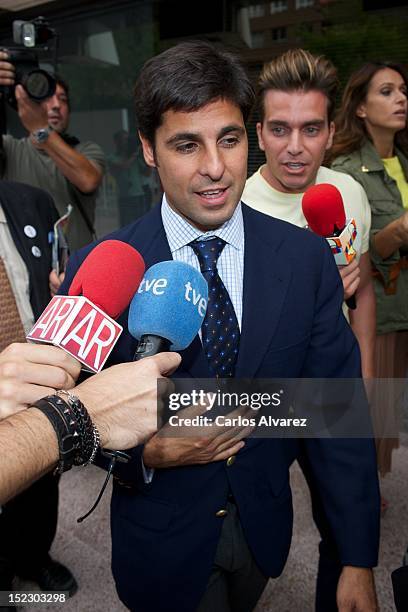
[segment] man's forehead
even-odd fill
[[[187,132],[196,134],[213,132],[215,133],[244,126],[244,121],[242,113],[239,107],[233,103],[227,100],[218,100],[209,103],[193,111],[169,109],[163,113],[161,123],[157,130],[168,133]]]
[[[316,90],[305,91],[301,90],[290,91],[270,90],[265,93],[264,101],[265,121],[270,122],[271,120],[275,121],[308,123],[317,120],[326,121],[328,116],[328,98],[324,93]]]

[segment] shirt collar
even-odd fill
[[[231,218],[224,223],[221,227],[204,233],[190,224],[186,219],[172,209],[168,203],[165,194],[163,195],[161,212],[163,225],[172,255],[176,251],[180,249],[197,239],[207,239],[215,236],[221,238],[236,249],[242,250],[244,242],[244,229],[241,202],[239,202]]]

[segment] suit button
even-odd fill
[[[221,517],[219,518],[225,517],[228,513],[228,511],[224,509],[222,509],[215,513],[216,517]]]
[[[226,462],[227,466],[229,467],[233,465],[236,459],[236,457],[234,456],[232,456],[228,458]]]

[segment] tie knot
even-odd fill
[[[194,251],[199,261],[201,272],[214,271],[216,270],[218,259],[226,243],[223,239],[216,237],[206,240],[197,240],[190,243],[190,245]]]

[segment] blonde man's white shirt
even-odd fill
[[[250,207],[264,214],[286,221],[299,227],[307,228],[307,223],[302,210],[302,201],[303,193],[294,194],[281,192],[272,187],[263,176],[261,166],[246,182],[245,188],[241,200]],[[357,230],[357,236],[354,246],[359,262],[360,256],[369,251],[369,235],[371,224],[371,209],[365,192],[359,183],[350,176],[322,166],[318,170],[315,184],[328,183],[337,187],[341,193],[347,219],[355,218]],[[348,320],[348,309],[344,303],[343,310]]]
[[[263,165],[247,180],[242,197],[242,201],[255,210],[288,222],[297,226],[307,228],[307,223],[302,211],[301,205],[303,193],[294,194],[281,192],[275,189],[266,181],[261,172]],[[328,183],[337,187],[342,195],[347,219],[355,218],[358,233],[355,245],[358,259],[360,259],[361,255],[369,250],[369,234],[371,223],[371,211],[367,197],[361,185],[350,176],[321,166],[316,177],[315,184]]]

